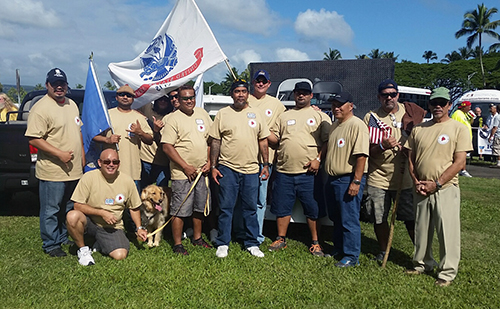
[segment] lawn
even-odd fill
[[[190,256],[175,256],[171,250],[171,243],[164,240],[159,248],[149,249],[144,245],[132,247],[129,257],[123,261],[114,261],[95,252],[96,266],[80,267],[75,256],[52,258],[42,252],[38,228],[38,218],[33,216],[0,216],[0,307],[7,308],[197,308],[296,308],[305,307],[338,308],[494,308],[500,305],[500,264],[497,254],[500,243],[499,232],[500,212],[498,208],[500,180],[475,178],[467,179],[461,178],[462,200],[461,214],[462,222],[462,257],[458,277],[449,288],[434,287],[435,275],[407,276],[402,272],[411,265],[412,246],[402,223],[397,224],[390,259],[384,270],[372,259],[377,252],[377,246],[371,224],[362,223],[362,253],[359,268],[339,269],[334,267],[335,259],[314,257],[308,253],[308,228],[301,224],[293,224],[287,249],[279,252],[265,252],[266,256],[261,259],[253,257],[236,242],[231,243],[229,257],[222,259],[215,258],[215,249],[194,248],[187,240],[183,240]],[[331,243],[331,227],[323,227],[322,234],[328,248]],[[274,222],[270,221],[265,224],[268,236],[275,237]],[[271,240],[267,239],[261,248],[265,249]]]

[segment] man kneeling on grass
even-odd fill
[[[90,171],[82,176],[71,198],[74,203],[74,209],[68,213],[66,219],[68,231],[79,248],[77,253],[80,264],[86,266],[95,264],[91,250],[84,242],[84,233],[94,237],[101,253],[108,255],[116,260],[126,259],[130,246],[129,241],[125,235],[122,217],[125,208],[131,208],[131,218],[137,226],[136,235],[144,241],[148,238],[146,229],[141,226],[140,209],[141,201],[134,182],[131,177],[118,171],[120,161],[117,152],[113,149],[106,149],[101,153],[98,163],[101,169]]]

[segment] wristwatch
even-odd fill
[[[269,167],[270,165],[270,163],[268,162],[264,162],[266,163],[263,163],[264,168],[265,166]]]
[[[136,228],[136,232],[137,232],[142,229],[143,230],[147,230],[144,226],[140,226]]]
[[[442,187],[442,183],[441,185],[437,179],[435,182],[437,190],[440,190]]]
[[[356,185],[360,185],[361,183],[361,181],[356,179],[355,178],[352,182]]]

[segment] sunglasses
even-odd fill
[[[190,96],[188,97],[182,97],[180,98],[184,101],[194,100],[195,98],[195,96]]]
[[[178,99],[179,95],[177,94],[175,95],[171,95],[169,96],[172,100],[172,98]]]
[[[390,96],[391,98],[395,98],[398,94],[397,92],[394,92],[390,93],[381,93],[380,96],[384,98],[388,98]]]
[[[106,160],[101,160],[102,163],[106,165],[110,165],[108,164],[113,163],[115,165],[116,165],[120,164],[120,160],[118,159],[113,160],[105,159]]]
[[[433,100],[429,102],[430,105],[435,107],[436,106],[444,107],[450,103],[446,100]]]
[[[255,81],[256,84],[260,83],[264,84],[264,85],[268,83],[268,80],[263,79],[259,79]]]
[[[117,93],[117,96],[122,97],[127,96],[125,97],[132,98],[135,96],[129,93]]]
[[[298,91],[294,91],[294,95],[298,96],[302,95],[307,96],[311,94],[311,92],[302,90],[296,90]]]

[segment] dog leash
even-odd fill
[[[177,215],[191,193],[194,189],[196,185],[201,177],[203,173],[199,172],[191,187],[185,197],[179,208],[176,213],[159,228],[153,232],[149,233],[146,237],[150,237],[156,234],[162,230],[163,230],[166,225],[173,219]],[[207,188],[207,197],[205,206],[204,210],[204,214],[206,217],[210,213],[209,204],[208,182],[208,177],[205,177],[205,181]]]

